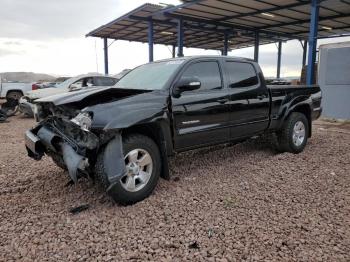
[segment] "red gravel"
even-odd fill
[[[103,260],[120,261],[124,260],[201,261],[255,261],[259,260],[302,261],[350,261],[350,134],[348,130],[320,128],[320,124],[315,127],[315,132],[305,151],[299,155],[287,154],[276,154],[263,139],[248,142],[235,146],[204,149],[180,155],[171,161],[172,182],[161,180],[153,195],[145,200],[132,206],[124,207],[113,204],[99,188],[86,179],[75,186],[66,186],[69,177],[47,158],[39,162],[27,158],[23,143],[23,132],[33,124],[33,120],[14,117],[8,123],[0,124],[1,143],[0,149],[0,261],[23,260],[85,260],[92,261]],[[90,208],[76,215],[69,213],[70,208],[89,203]]]

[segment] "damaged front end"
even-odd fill
[[[34,128],[26,132],[25,137],[25,142],[28,153],[28,155],[36,160],[40,160],[45,153],[55,159],[59,158],[63,161],[67,169],[72,180],[76,183],[80,173],[84,173],[89,174],[94,163],[99,146],[99,137],[88,129],[91,127],[92,115],[86,112],[81,112],[78,110],[56,107],[52,105],[38,105],[35,111],[36,119],[39,120],[44,119]]]
[[[171,135],[167,112],[168,100],[167,94],[162,92],[152,92],[148,90],[140,90],[109,88],[97,88],[94,89],[53,96],[37,100],[33,108],[34,116],[39,125],[26,132],[25,139],[26,148],[30,157],[39,160],[45,155],[50,156],[55,163],[60,167],[67,169],[72,180],[76,182],[84,174],[95,176],[106,190],[108,195],[117,202],[132,203],[144,197],[140,193],[128,191],[122,186],[123,178],[127,176],[132,176],[143,171],[135,166],[132,174],[126,164],[128,160],[124,155],[124,138],[136,131],[141,131],[143,136],[147,137],[158,146],[159,141],[161,155],[158,160],[165,177],[168,177],[167,150],[171,150]],[[160,176],[161,168],[158,173],[149,173],[155,177]],[[156,158],[158,150],[151,147]],[[149,183],[150,187],[156,185]],[[141,192],[148,192],[146,189]]]

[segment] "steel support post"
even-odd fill
[[[224,46],[223,53],[221,53],[225,56],[229,55],[228,54],[228,37],[229,37],[227,32],[225,32],[224,37]]]
[[[305,40],[303,44],[303,55],[302,66],[304,67],[306,64],[307,52],[307,48],[308,42]]]
[[[153,21],[148,21],[148,37],[149,53],[149,62],[153,62],[154,58],[154,53],[153,55],[154,47],[154,34],[153,25]]]
[[[259,62],[259,50],[260,38],[259,33],[257,30],[255,33],[255,38],[254,53],[254,60],[255,62]]]
[[[277,78],[280,78],[281,68],[281,64],[282,48],[282,41],[279,41],[278,44],[278,52],[277,67]]]
[[[172,58],[175,58],[176,56],[176,45],[172,45]]]
[[[108,57],[108,40],[107,38],[103,38],[104,42],[104,63],[105,73],[106,75],[109,74],[109,70]]]
[[[311,17],[310,22],[309,43],[308,61],[307,72],[307,85],[311,85],[315,83],[315,66],[316,58],[317,40],[318,30],[319,8],[319,0],[312,0],[311,5]]]
[[[178,20],[177,34],[178,40],[177,39],[178,52],[177,56],[179,57],[183,57],[184,56],[183,52],[184,38],[184,33],[183,20],[181,19]]]

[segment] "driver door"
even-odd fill
[[[229,104],[228,106],[229,99],[227,90],[223,86],[221,67],[219,61],[215,60],[207,60],[203,61],[196,61],[186,66],[179,79],[186,77],[197,77],[201,83],[200,89],[191,91],[186,91],[181,94],[179,98],[172,97],[173,117],[174,121],[175,147],[177,151],[180,151],[225,141],[229,140]]]

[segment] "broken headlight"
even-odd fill
[[[84,130],[90,130],[92,123],[92,119],[89,113],[87,112],[82,112],[84,113],[79,113],[75,118],[71,119],[71,121],[79,126]]]

